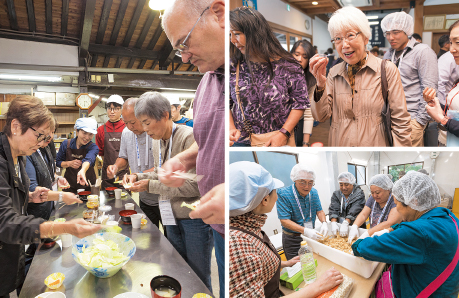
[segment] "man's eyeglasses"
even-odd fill
[[[48,142],[51,138],[51,136],[49,135],[44,134],[40,133],[35,129],[33,127],[29,127],[35,132],[38,133],[37,139],[37,143],[39,143],[43,141]]]
[[[348,40],[346,41],[350,42],[352,41],[362,32],[352,33],[353,32],[349,33],[344,37],[335,37],[330,41],[336,45],[337,45],[341,44],[344,40]]]
[[[177,51],[176,51],[175,55],[179,57],[183,56],[182,55],[182,53],[187,53],[189,49],[186,43],[195,27],[198,23],[200,19],[201,19],[203,15],[210,7],[211,6],[207,6],[201,14],[196,22],[190,31],[185,38],[182,43],[179,44],[176,48]]]
[[[297,181],[299,185],[305,187],[303,186],[307,186],[311,187],[315,185],[316,184],[312,181],[309,182],[301,180],[299,180]]]
[[[109,107],[108,109],[107,107],[107,111],[112,111],[119,112],[121,109],[122,108],[118,107],[113,108]]]
[[[387,37],[391,35],[397,35],[402,32],[404,31],[401,30],[391,30],[393,31],[388,31],[384,33],[384,36]]]

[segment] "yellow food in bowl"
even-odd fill
[[[65,281],[65,275],[62,273],[58,272],[50,275],[44,280],[45,285],[51,289],[57,289],[62,286],[64,279]]]

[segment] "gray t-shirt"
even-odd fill
[[[122,135],[119,156],[121,158],[127,159],[132,173],[140,173],[154,167],[154,161],[152,153],[152,141],[146,133],[146,132],[137,136],[125,126]],[[158,199],[159,195],[146,192],[140,192],[139,195],[140,200],[144,203],[151,206],[158,206]],[[138,159],[137,151],[140,154]],[[137,144],[136,141],[136,136],[137,138]]]

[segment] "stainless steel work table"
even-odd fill
[[[190,298],[196,293],[210,293],[204,284],[154,224],[148,220],[147,225],[141,229],[132,229],[132,225],[123,225],[120,220],[121,233],[129,237],[135,242],[136,252],[129,262],[114,276],[106,279],[97,278],[74,261],[71,252],[73,247],[61,248],[61,240],[57,241],[56,245],[50,249],[42,249],[40,245],[35,255],[21,292],[20,298],[32,298],[47,290],[44,280],[50,273],[61,272],[66,276],[62,287],[57,290],[65,293],[66,297],[100,298],[104,297],[111,298],[119,294],[127,292],[137,292],[151,297],[150,286],[151,279],[158,275],[167,275],[173,277],[179,281],[182,287],[182,297]],[[129,195],[125,199],[121,199],[121,204],[115,204],[115,198],[110,198],[101,190],[100,203],[112,206],[113,210],[106,214],[114,215],[117,221],[119,217],[119,211],[124,210],[124,203],[134,203],[136,212],[143,213]],[[86,208],[85,204],[61,207],[51,219],[62,217],[67,219],[82,218],[82,213]],[[73,244],[80,240],[73,235]]]

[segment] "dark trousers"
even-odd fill
[[[296,126],[294,131],[295,141],[297,147],[302,147],[303,145],[303,139],[304,135],[303,133],[304,123],[304,119],[300,119],[300,120]]]
[[[301,247],[301,243],[303,239],[299,233],[298,234],[297,236],[289,235],[283,232],[282,237],[282,243],[284,252],[287,259],[288,260],[289,260],[297,256],[298,256],[298,252]]]
[[[159,225],[160,221],[162,225],[162,221],[160,213],[159,206],[151,206],[147,204],[143,203],[139,198],[139,205],[141,209],[150,220],[152,222],[159,228]],[[164,226],[163,225],[164,235],[166,237],[167,237],[166,230]]]

